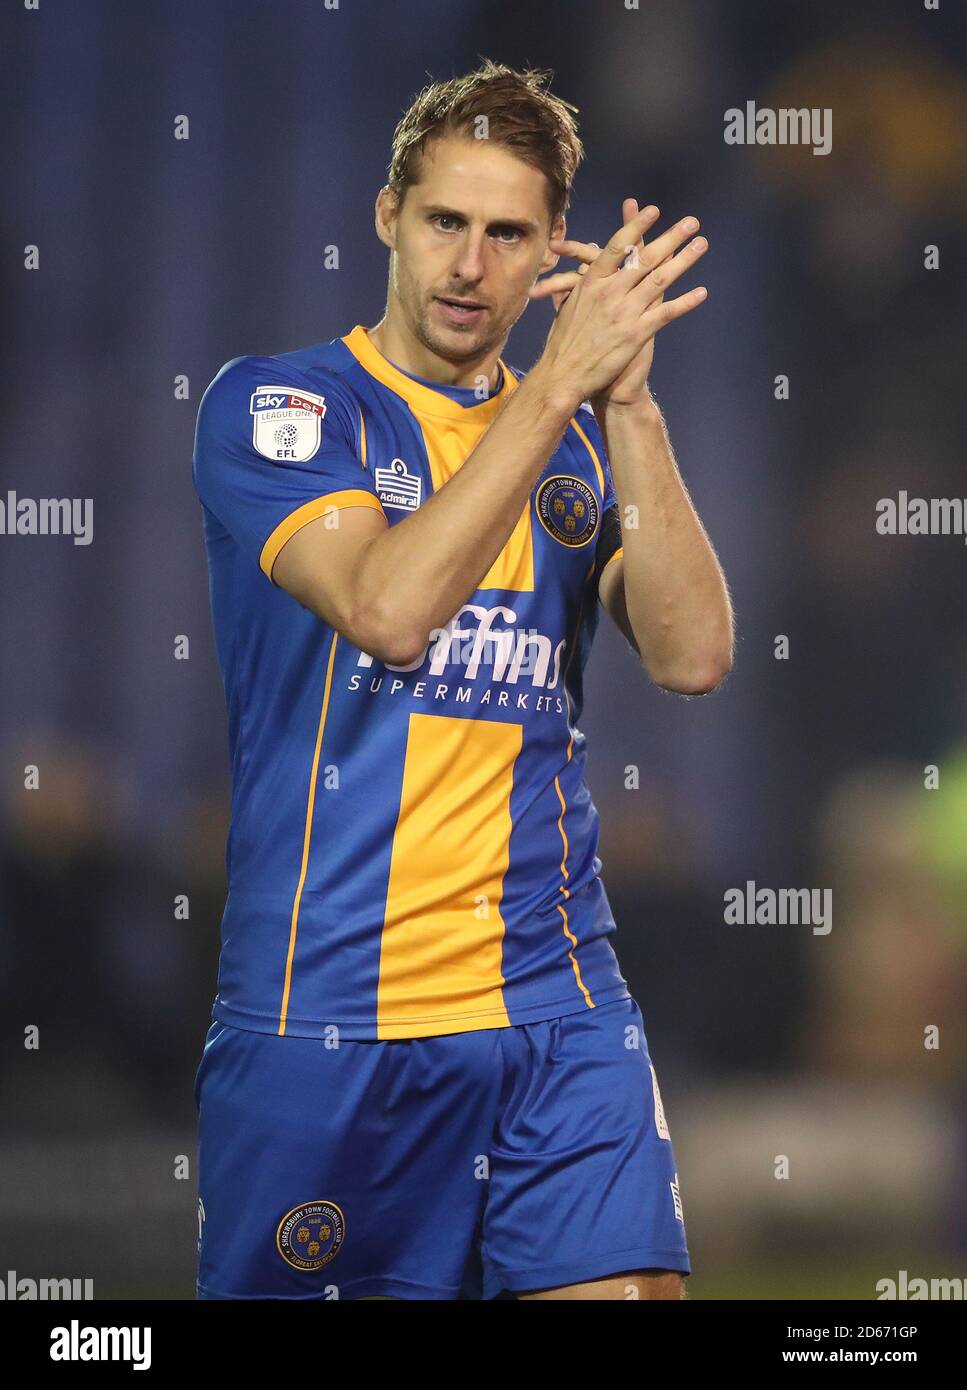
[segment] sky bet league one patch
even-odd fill
[[[313,457],[321,444],[321,425],[326,409],[324,398],[306,391],[297,392],[286,386],[262,386],[251,395],[250,409],[253,419],[253,443],[256,450],[270,460],[280,462],[303,462]]]

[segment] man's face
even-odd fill
[[[389,190],[382,190],[377,201],[377,232],[392,251],[390,286],[399,303],[407,327],[426,348],[445,360],[464,363],[501,350],[511,327],[528,303],[527,293],[540,273],[553,267],[559,258],[547,251],[549,235],[548,186],[545,175],[494,142],[447,135],[430,141],[420,167],[419,181],[408,188],[401,209]],[[558,218],[554,234],[564,235],[564,219]]]

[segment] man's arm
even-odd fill
[[[607,611],[641,657],[651,678],[660,686],[684,694],[705,693],[715,688],[731,669],[734,643],[732,607],[722,571],[679,474],[660,412],[647,386],[655,345],[652,334],[626,368],[590,400],[609,456],[622,525],[623,549],[599,575],[599,596]],[[667,287],[704,255],[709,243],[702,236],[678,251],[675,246],[700,228],[696,217],[685,218],[671,231],[646,244],[641,234],[660,214],[653,204],[640,213],[636,199],[626,198],[622,203],[623,228],[605,250],[623,255],[620,274],[644,272],[652,293],[652,314],[662,304]],[[533,289],[532,297],[550,296],[561,313],[604,254],[596,244],[553,238],[551,248],[581,261],[580,270],[553,274]],[[707,293],[702,286],[692,293],[700,303]]]
[[[624,592],[623,563],[623,550],[615,553],[604,567],[601,573],[598,585],[598,595],[602,605],[636,654],[640,657],[640,650],[628,615]]]
[[[733,613],[723,573],[677,468],[660,411],[651,398],[631,406],[606,405],[598,422],[604,437],[622,521],[623,552],[612,559],[600,575],[599,594],[604,608],[638,653],[650,677],[661,687],[683,694],[705,694],[721,683],[732,667],[734,635]]]
[[[420,656],[433,632],[444,627],[482,581],[517,524],[536,481],[581,402],[613,381],[662,327],[694,309],[700,301],[694,292],[650,308],[655,297],[646,265],[616,273],[625,255],[624,237],[640,233],[651,217],[641,214],[629,220],[601,254],[554,320],[543,354],[455,475],[421,507],[392,527],[370,508],[347,507],[334,516],[315,518],[287,540],[273,564],[272,579],[368,654],[394,665],[408,665]],[[662,256],[670,255],[685,235],[676,227],[656,243]],[[669,285],[685,267],[686,260],[666,277]]]
[[[575,406],[553,387],[538,363],[513,394],[456,474],[422,506],[391,528],[373,509],[351,507],[303,526],[282,548],[273,567],[272,580],[371,656],[402,666],[418,658],[434,629],[443,628],[483,580],[517,525],[536,480],[564,433]]]

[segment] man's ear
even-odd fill
[[[389,248],[395,250],[396,232],[396,218],[399,208],[397,195],[385,184],[379,191],[375,205],[375,227],[378,238]]]
[[[549,240],[555,238],[562,239],[566,238],[566,222],[563,215],[559,215],[553,222],[549,235]],[[559,253],[552,253],[549,249],[545,254],[538,272],[543,273],[556,267],[560,258]]]

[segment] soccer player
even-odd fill
[[[682,1298],[690,1267],[675,1160],[639,1010],[617,965],[581,731],[582,677],[602,603],[659,686],[691,695],[713,690],[732,664],[732,612],[720,568],[679,476],[648,381],[656,332],[702,303],[704,291],[665,295],[706,250],[690,218],[645,242],[659,210],[625,200],[622,225],[604,246],[566,241],[564,212],[582,150],[569,105],[550,93],[547,73],[485,62],[474,74],[432,85],[417,97],[396,128],[388,181],[376,200],[376,233],[390,250],[386,312],[378,324],[301,350],[228,361],[199,407],[193,477],[202,504],[216,645],[227,698],[233,788],[218,994],[194,1089],[199,1110],[199,1298]],[[526,376],[500,358],[510,330],[531,299],[552,296],[557,312],[540,358]],[[580,266],[539,281],[565,255]]]

